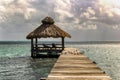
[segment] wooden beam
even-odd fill
[[[64,37],[62,37],[62,50],[64,50]]]

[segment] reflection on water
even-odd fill
[[[38,80],[42,77],[47,77],[53,65],[57,59],[33,59],[29,57],[24,57],[20,58],[0,58],[0,80]]]

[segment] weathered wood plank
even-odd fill
[[[91,69],[92,68],[96,68],[94,69],[98,68],[97,65],[93,64],[73,64],[75,65],[67,63],[65,64],[61,63],[61,64],[56,63],[58,64],[55,64],[54,68],[58,67],[58,68],[62,67],[60,68],[87,68]]]
[[[85,63],[93,63],[93,61],[87,60],[74,60],[76,61],[70,60],[57,60],[57,63],[61,63],[59,64],[64,63],[72,63],[70,64],[78,63],[76,64]]]
[[[69,73],[74,74],[103,74],[105,72],[101,71],[78,71],[74,70],[76,71],[52,71],[51,74],[60,74],[58,73],[63,74],[61,73],[65,74]]]
[[[54,71],[102,71],[100,68],[53,68],[51,71],[51,72]],[[104,72],[105,71],[103,71],[103,72]]]
[[[56,63],[55,66],[77,66],[90,67],[97,67],[97,65],[96,64],[88,63],[85,64],[83,63],[80,64],[74,63],[74,65],[70,63],[60,63],[62,64]]]
[[[104,71],[100,70],[101,69],[97,70],[93,69],[94,70],[84,70],[86,69],[82,70],[68,70],[56,69],[52,69],[51,73],[104,73]]]
[[[74,70],[85,70],[96,69],[100,69],[98,67],[94,68],[90,67],[92,68],[87,68],[81,67],[83,68],[79,67],[52,67],[55,69],[59,69],[68,70],[66,69],[71,70],[69,69]]]
[[[98,73],[100,74],[96,73],[52,73],[48,76],[87,76],[85,77],[90,76],[108,76],[105,74]]]
[[[73,76],[75,77],[71,76],[73,77],[67,76],[66,77],[60,76],[62,77],[57,76],[55,77],[48,77],[48,79],[46,80],[113,80],[107,76],[108,77],[97,77],[99,76],[95,77],[83,77]]]

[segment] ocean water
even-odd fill
[[[43,59],[39,58],[40,59],[32,59],[30,56],[30,44],[22,43],[8,43],[4,44],[0,44],[0,80],[38,80],[42,77],[47,77],[49,73],[57,59],[55,58],[51,59],[47,58]],[[96,62],[99,67],[103,70],[114,80],[120,80],[120,46],[119,42],[118,44],[111,43],[113,44],[105,44],[101,43],[97,44],[90,44],[72,43],[68,43],[67,42],[66,47],[72,47],[77,48],[86,55],[92,60]]]
[[[81,53],[82,52],[91,59],[91,60],[96,62],[99,67],[109,75],[112,79],[113,80],[120,80],[120,43],[116,43],[118,44],[87,44],[83,45],[85,44],[79,45],[81,44],[74,45],[70,45],[67,47],[75,47],[79,49],[80,49]]]
[[[50,59],[48,58],[44,59],[38,58],[40,59],[32,59],[30,56],[30,45],[28,44],[23,44],[15,43],[11,44],[13,43],[8,44],[4,43],[6,44],[0,44],[0,80],[38,80],[42,77],[47,77],[49,73],[57,59],[56,58]]]

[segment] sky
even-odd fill
[[[43,19],[47,16],[49,16],[53,18],[55,22],[55,25],[59,26],[61,28],[69,33],[72,37],[71,39],[67,39],[65,40],[76,41],[120,41],[120,35],[119,37],[120,31],[120,0],[0,0],[0,41],[20,41],[27,40],[26,37],[29,33],[42,24],[41,21]]]

